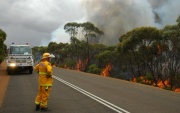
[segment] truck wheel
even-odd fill
[[[32,74],[32,70],[29,70],[29,74]]]
[[[32,74],[33,70],[33,68],[31,66],[29,69],[29,74]]]
[[[9,67],[7,67],[6,71],[8,75],[11,75],[11,72]]]
[[[7,74],[10,75],[11,75],[10,71],[8,70],[7,69]]]
[[[8,75],[12,75],[13,74],[12,70],[9,70],[8,68],[7,73]]]

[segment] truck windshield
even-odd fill
[[[10,46],[10,54],[26,54],[24,55],[28,54],[31,54],[31,48],[28,46]]]

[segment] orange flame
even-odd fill
[[[141,79],[141,83],[148,84],[152,84],[152,81],[151,81],[147,79],[143,76],[138,77]],[[130,80],[132,82],[137,82],[137,78],[132,78],[134,79]]]
[[[159,86],[157,87],[164,88],[166,84],[167,87],[170,87],[169,82],[169,80],[165,80],[163,85],[163,82],[159,80],[157,84]],[[165,85],[164,86],[164,84],[165,84]]]
[[[178,88],[173,91],[177,92],[180,92],[180,88]]]
[[[104,76],[110,76],[110,73],[109,73],[112,67],[112,65],[111,64],[107,64],[109,65],[105,65],[107,66],[102,70],[101,75]]]
[[[136,82],[137,78],[134,78],[129,81],[133,82]]]
[[[157,84],[158,87],[161,88],[165,88],[165,86],[170,88],[170,85],[169,80],[166,80],[165,79],[164,84],[163,83],[160,79]],[[144,76],[142,76],[138,77],[141,79],[141,83],[149,84],[153,84],[154,87],[155,85],[156,84],[151,81],[144,78]],[[173,91],[178,92],[180,92],[180,88],[173,88]],[[137,78],[132,78],[134,79],[130,80],[132,82],[137,82]]]
[[[84,70],[86,65],[88,61],[87,58],[84,62],[79,59],[76,65],[76,70],[79,71]]]
[[[158,54],[162,53],[161,52],[161,50],[160,45],[157,45],[158,50]]]

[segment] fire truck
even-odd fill
[[[29,74],[32,74],[34,65],[34,62],[31,48],[28,44],[24,45],[17,45],[14,44],[10,45],[10,46],[8,50],[7,65],[7,73],[10,75],[14,73],[14,72],[27,71],[28,71]]]

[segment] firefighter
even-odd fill
[[[37,64],[34,68],[35,71],[38,72],[39,76],[39,80],[38,93],[35,100],[36,108],[35,110],[38,111],[38,110],[45,111],[51,111],[51,109],[47,107],[47,106],[49,95],[51,91],[53,79],[52,76],[52,67],[50,63],[51,58],[52,56],[48,53],[44,53],[41,60],[39,64]]]

